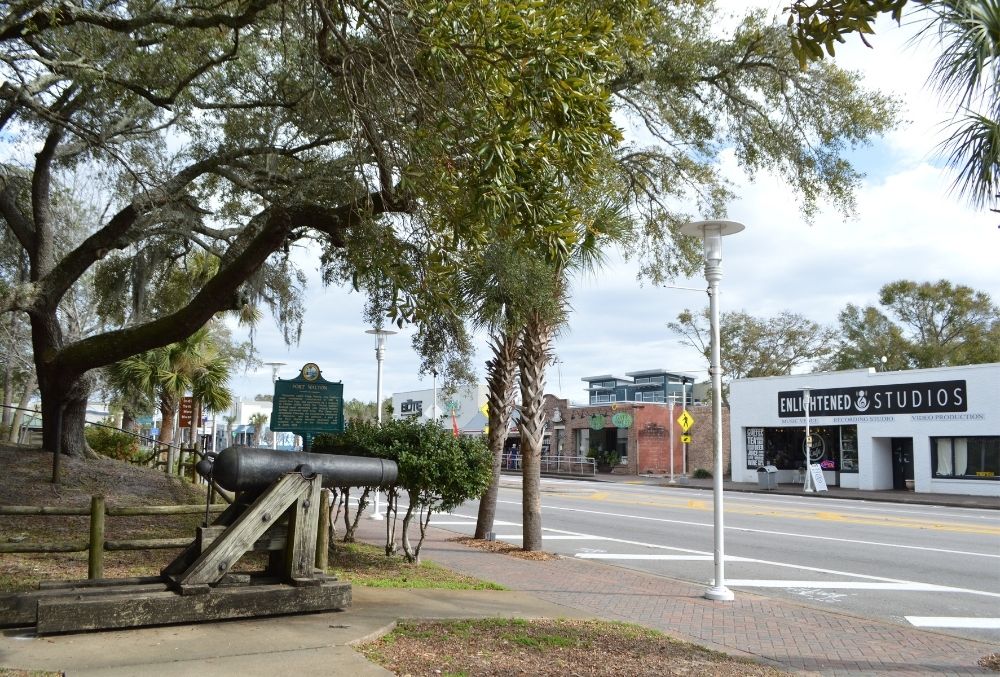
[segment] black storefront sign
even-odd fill
[[[899,414],[966,412],[968,404],[966,380],[945,381],[810,390],[809,416],[871,416]],[[780,418],[799,418],[805,415],[802,390],[778,392],[778,412]]]
[[[404,417],[418,416],[422,414],[422,401],[410,399],[401,402],[400,415]]]

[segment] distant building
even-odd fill
[[[444,427],[449,428],[456,426],[461,434],[481,434],[487,423],[485,415],[481,411],[487,401],[487,388],[482,385],[464,387],[452,395],[446,395],[442,389],[427,389],[392,393],[393,419],[414,419],[422,421],[432,420],[435,415],[435,394],[437,399],[436,413],[438,423]]]
[[[683,401],[693,402],[694,378],[688,375],[670,372],[660,369],[647,370],[628,372],[624,375],[629,378],[617,377],[609,374],[585,377],[581,379],[588,384],[586,389],[589,394],[589,405],[595,405],[622,402],[655,402],[664,403],[672,401],[679,403]]]

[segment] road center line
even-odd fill
[[[847,539],[809,534],[803,534],[741,527],[725,526],[726,530],[806,539],[848,543],[902,549],[933,552],[966,556],[973,556],[1000,559],[1000,554],[961,551],[920,546],[851,539]],[[661,523],[703,527],[712,527],[711,523],[624,514],[578,508],[574,508],[544,505],[542,510],[556,510],[603,516]],[[500,503],[520,505],[520,501],[511,501],[501,500]]]

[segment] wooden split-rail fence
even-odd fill
[[[194,537],[151,539],[105,540],[105,517],[154,516],[202,514],[206,512],[206,506],[194,504],[161,506],[107,506],[103,496],[92,496],[90,507],[32,506],[0,506],[0,516],[90,516],[89,536],[87,540],[39,543],[35,542],[0,542],[0,554],[11,553],[43,553],[88,552],[88,579],[103,579],[104,552],[111,551],[171,549],[188,547],[193,541]],[[329,540],[331,498],[329,490],[323,489],[321,493],[316,566],[325,569],[327,565],[327,552]],[[228,504],[210,504],[207,509],[211,513],[218,513],[226,508]]]
[[[88,579],[103,579],[104,551],[148,550],[182,548],[190,544],[194,538],[105,540],[105,517],[203,514],[207,511],[205,505],[135,506],[107,506],[103,496],[92,496],[90,507],[32,506],[0,506],[0,516],[90,516],[89,540],[57,542],[12,542],[0,543],[0,553],[45,553],[88,552]],[[209,506],[209,512],[221,512],[226,504],[214,504]]]

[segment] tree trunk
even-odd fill
[[[521,442],[523,495],[522,502],[523,551],[535,551],[542,549],[540,491],[540,461],[544,422],[544,384],[545,369],[550,357],[550,347],[552,327],[537,314],[533,314],[527,321],[521,342],[519,358],[521,401],[521,414],[519,424]]]
[[[491,339],[493,358],[488,365],[488,427],[488,444],[493,456],[493,475],[489,486],[480,499],[477,522],[474,537],[478,539],[485,539],[489,533],[493,531],[499,487],[503,450],[512,411],[514,406],[515,382],[517,371],[517,333],[512,331],[503,331]]]
[[[158,442],[165,444],[173,442],[173,432],[175,420],[175,414],[177,407],[177,402],[176,398],[166,394],[162,394],[160,398],[161,427],[157,438]]]
[[[26,410],[32,396],[36,390],[37,380],[32,373],[25,386],[11,422],[8,437],[9,442],[14,443],[18,441],[20,429],[24,416]]]
[[[84,376],[75,378],[60,374],[46,364],[37,370],[39,378],[39,390],[42,402],[43,438],[43,449],[50,451],[60,450],[61,453],[71,456],[92,458],[96,456],[86,443],[84,435],[87,402],[90,390],[90,379]],[[62,439],[57,441],[57,421],[61,418]]]

